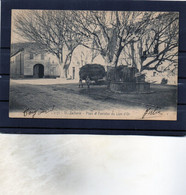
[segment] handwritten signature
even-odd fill
[[[33,119],[37,113],[37,115],[42,115],[40,114],[45,113],[46,114],[54,110],[55,106],[54,105],[50,108],[46,109],[38,108],[40,109],[33,109],[27,108],[23,111],[23,115],[26,116],[31,116]]]
[[[150,106],[148,105],[142,117],[142,119],[143,119],[148,116],[151,116],[162,115],[161,108],[157,106]]]

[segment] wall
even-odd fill
[[[30,59],[30,53],[32,52],[25,52],[24,59],[25,64],[24,69],[24,74],[26,77],[33,76],[33,69],[34,65],[38,64],[42,64],[44,67],[44,76],[47,77],[56,77],[60,75],[59,65],[56,58],[51,54],[45,53],[44,54],[44,59],[41,58],[41,54],[33,54],[33,59]]]
[[[22,51],[20,52],[19,52],[15,55],[10,58],[10,73],[12,78],[22,78],[24,75],[24,52]]]

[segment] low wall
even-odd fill
[[[150,90],[150,83],[144,82],[111,82],[109,87],[111,91],[124,93],[127,92],[149,92]]]

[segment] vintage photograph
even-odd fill
[[[178,59],[179,17],[179,12],[119,11],[43,10],[12,10],[11,27],[10,81],[9,117],[14,118],[45,118],[68,119],[97,119],[120,120],[177,120],[177,93]]]

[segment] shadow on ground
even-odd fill
[[[174,110],[176,109],[177,97],[177,86],[159,85],[151,85],[151,90],[154,93],[128,93],[130,94],[122,93],[114,93],[107,89],[108,88],[104,85],[99,86],[93,85],[88,89],[85,85],[84,88],[79,88],[78,84],[72,83],[74,84],[65,84],[45,85],[17,84],[11,85],[10,90],[10,100],[9,105],[11,111],[19,110],[23,110],[27,107],[35,109],[47,109],[54,105],[56,109],[63,110],[73,109],[76,110],[89,110],[100,109],[98,110],[107,109],[112,109],[126,107],[133,107],[131,108],[140,107],[144,107],[148,105],[158,106],[164,109],[170,108]]]

